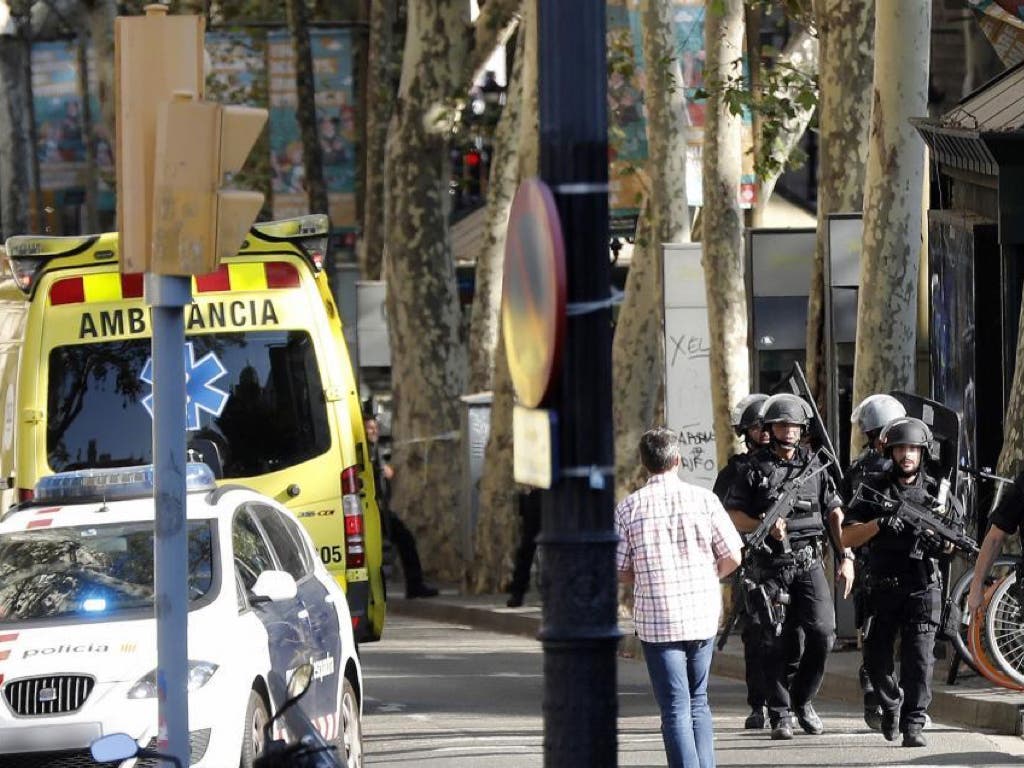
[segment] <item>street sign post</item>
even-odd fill
[[[186,404],[184,306],[191,303],[191,275],[213,272],[223,254],[236,250],[262,204],[262,194],[220,191],[222,173],[239,169],[267,118],[266,110],[248,110],[203,103],[203,18],[195,16],[168,16],[165,5],[151,4],[142,17],[118,17],[115,24],[117,167],[120,265],[123,272],[145,272],[145,299],[152,309],[154,505],[155,511],[154,564],[157,627],[158,749],[190,765],[188,714],[188,595],[185,463]]]

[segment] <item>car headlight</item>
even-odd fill
[[[204,686],[218,669],[218,665],[203,661],[189,661],[187,692],[193,692]],[[137,699],[156,698],[158,694],[156,678],[158,670],[154,669],[135,683],[128,692],[128,698]]]

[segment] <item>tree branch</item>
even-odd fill
[[[520,0],[489,0],[482,7],[471,32],[473,41],[469,55],[464,79],[471,83],[478,79],[487,61],[498,47],[506,43],[516,29],[521,17]]]

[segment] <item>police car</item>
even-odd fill
[[[13,508],[0,523],[0,766],[46,766],[52,768],[90,765],[88,744],[105,733],[128,732],[141,746],[154,748],[157,734],[156,635],[153,578],[154,511],[152,466],[60,473],[39,480],[33,501]],[[281,702],[280,681],[301,664],[312,663],[315,681],[299,705],[349,766],[362,766],[361,725],[362,679],[345,595],[316,555],[308,533],[283,505],[238,485],[217,487],[206,464],[187,464],[189,722],[192,766],[250,766],[264,739],[264,725]]]

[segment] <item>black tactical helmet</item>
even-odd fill
[[[765,402],[770,398],[766,394],[755,393],[742,398],[733,409],[731,415],[731,423],[737,434],[743,436],[752,427],[761,422]]]
[[[890,452],[895,445],[916,446],[922,447],[927,454],[934,438],[930,429],[922,420],[911,417],[904,417],[893,420],[883,430],[879,438],[884,442],[886,452]]]
[[[807,426],[812,416],[811,408],[806,401],[794,394],[783,393],[771,396],[765,403],[762,419],[763,424],[769,424],[782,422]]]

